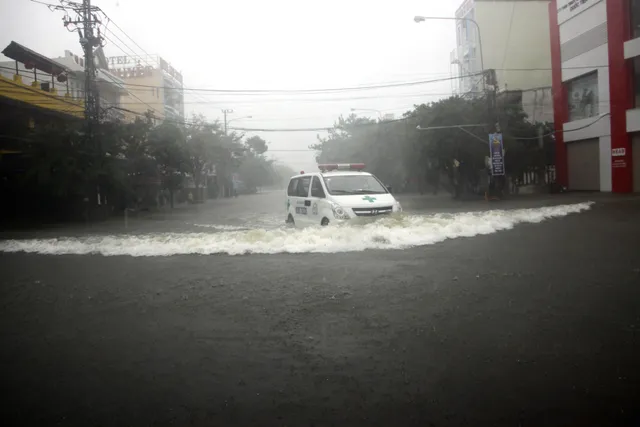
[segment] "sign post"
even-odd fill
[[[504,158],[503,137],[501,133],[495,133],[493,134],[489,134],[489,140],[491,172],[492,176],[505,176]]]
[[[490,174],[488,178],[489,182],[488,190],[485,194],[485,200],[498,200],[497,194],[502,195],[504,188],[504,179],[505,171],[504,158],[503,135],[500,133],[494,133],[489,135],[489,156],[485,158]]]

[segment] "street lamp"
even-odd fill
[[[350,108],[351,112],[362,111],[376,112],[378,115],[380,120],[381,119],[382,119],[383,114],[382,113],[380,110],[373,109],[359,108]]]
[[[478,42],[480,51],[480,58],[482,74],[483,89],[486,93],[486,86],[484,72],[483,52],[482,45],[481,34],[479,24],[475,20],[470,18],[448,17],[435,17],[419,16],[415,16],[413,20],[417,23],[423,22],[427,20],[446,20],[467,21],[472,23],[476,26],[478,38]]]

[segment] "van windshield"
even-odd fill
[[[370,175],[345,175],[341,176],[337,176],[323,177],[328,193],[334,195],[344,195],[367,194],[384,194],[388,193],[387,189],[374,177]]]

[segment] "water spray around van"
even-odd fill
[[[192,254],[202,255],[223,254],[235,255],[248,254],[305,253],[332,253],[361,251],[373,249],[401,249],[434,244],[450,239],[490,234],[510,229],[519,224],[540,222],[588,210],[593,203],[581,203],[543,208],[429,215],[410,215],[405,213],[381,217],[373,221],[364,220],[348,221],[328,227],[316,226],[303,229],[295,229],[284,227],[269,229],[265,228],[237,229],[220,227],[206,232],[176,233],[158,233],[142,235],[115,235],[49,239],[9,240],[0,242],[0,252],[21,252],[56,255],[85,255],[94,254],[106,256],[166,256]]]

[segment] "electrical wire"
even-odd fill
[[[512,6],[509,20],[509,24],[506,41],[505,42],[505,48],[503,56],[502,65],[503,69],[506,62],[507,55],[508,51],[510,38],[512,29],[515,8],[517,2],[513,1],[515,2],[512,2]]]
[[[148,57],[152,56],[143,48],[130,36],[114,21],[103,11],[102,12],[103,14],[107,20],[111,23],[120,31],[135,45]],[[205,100],[198,95],[195,95],[198,99]]]
[[[538,140],[542,137],[546,137],[551,136],[557,133],[569,133],[585,129],[593,125],[606,116],[610,115],[610,113],[604,113],[595,120],[578,128],[566,130],[556,131],[544,135],[533,137],[513,137],[510,139],[519,140]],[[330,128],[312,128],[290,129],[258,129],[236,128],[229,128],[233,130],[264,132],[288,132],[311,131],[326,131],[337,128],[332,127]],[[273,149],[267,152],[311,152],[322,151],[310,148],[308,149]],[[464,129],[464,125],[456,126],[455,125],[450,128],[457,128],[461,130],[484,143],[487,142],[480,137]],[[406,120],[410,118],[404,118],[391,121],[371,123],[370,125],[390,123]],[[0,135],[0,138],[10,138],[23,140],[27,139],[7,135]],[[354,125],[350,127],[357,127],[363,125]],[[139,114],[135,112],[129,111],[135,114]],[[164,120],[168,122],[172,120]]]
[[[607,112],[602,114],[595,120],[587,124],[577,128],[565,130],[564,129],[560,130],[554,130],[553,132],[535,137],[515,137],[512,139],[519,140],[537,140],[541,137],[545,137],[552,136],[556,134],[563,134],[582,130],[587,128],[593,125],[598,122],[606,116],[610,116],[611,112]]]
[[[358,86],[317,89],[220,89],[208,88],[176,87],[147,85],[125,82],[125,86],[149,88],[159,88],[167,90],[175,90],[195,92],[209,92],[223,94],[249,95],[270,94],[274,95],[281,94],[306,94],[346,92],[365,90],[372,90],[411,86],[441,82],[472,77],[482,75],[482,71],[463,75],[446,77],[434,79],[411,81],[402,81],[393,83],[373,84]],[[496,71],[551,71],[551,68],[497,68]],[[563,67],[563,69],[582,69],[605,68],[609,66],[592,66]],[[121,47],[117,46],[122,52],[129,56]]]
[[[155,109],[149,104],[144,101],[143,101],[136,95],[130,91],[127,91],[129,95],[136,99],[153,111],[157,113],[162,115],[162,113]],[[111,43],[122,51],[126,55],[128,55],[118,44],[107,38],[107,39],[111,41]],[[113,82],[120,87],[120,83],[116,82],[108,73],[103,74],[108,77]],[[114,33],[110,31],[112,35]],[[128,46],[126,47],[130,49]],[[122,39],[117,38],[120,40]],[[106,39],[106,34],[105,37]]]

